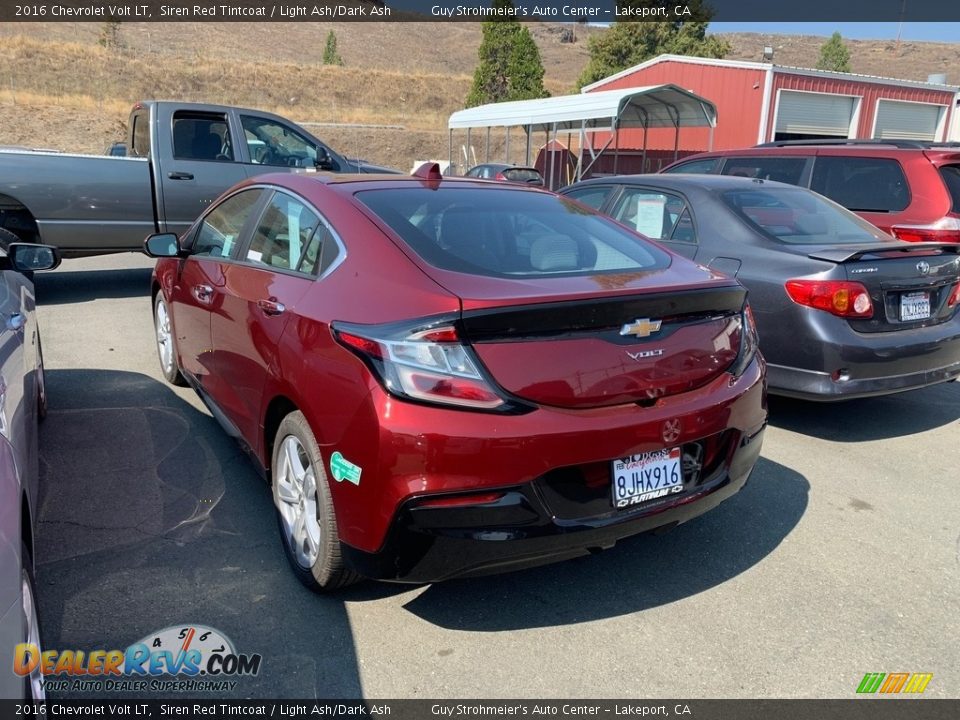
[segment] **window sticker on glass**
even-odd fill
[[[638,198],[634,225],[637,231],[651,238],[660,239],[663,231],[664,211],[666,200],[663,196],[656,197]]]

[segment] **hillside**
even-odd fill
[[[461,107],[471,82],[480,39],[479,23],[233,23],[121,24],[118,47],[107,49],[98,44],[104,27],[97,23],[7,23],[0,26],[0,143],[99,153],[113,140],[122,138],[129,105],[141,98],[162,98],[237,104],[274,111],[298,121],[325,124],[314,131],[341,151],[387,165],[408,169],[416,158],[446,157],[448,151],[447,116]],[[905,78],[924,80],[930,72],[948,72],[948,81],[960,82],[960,45],[883,41],[848,41],[854,73],[889,75],[895,69]],[[604,29],[575,26],[578,43],[561,43],[562,26],[534,22],[529,26],[543,56],[548,90],[555,94],[569,93],[588,58],[587,38]],[[778,64],[813,66],[824,37],[732,34],[730,58],[759,60],[764,45],[774,46]],[[321,60],[326,34],[335,29],[344,67],[322,66]],[[392,128],[330,127],[326,124],[388,125]],[[518,133],[510,148],[519,153],[523,137]],[[495,153],[503,135],[495,134],[492,148]],[[475,139],[475,151],[482,157],[483,147]]]

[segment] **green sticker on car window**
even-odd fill
[[[355,485],[359,485],[361,476],[362,470],[359,466],[352,463],[344,458],[339,451],[333,453],[330,459],[330,467],[332,476],[338,483],[347,480]]]

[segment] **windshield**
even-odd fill
[[[755,189],[732,190],[721,193],[722,199],[733,211],[750,225],[769,237],[783,243],[819,245],[832,244],[861,244],[892,240],[892,238],[856,215],[833,202],[815,193],[797,188],[759,187]]]
[[[479,275],[538,277],[556,275],[582,275],[664,268],[670,264],[670,256],[659,248],[578,204],[549,194],[493,188],[442,187],[438,189],[414,188],[364,191],[357,193],[357,198],[384,221],[425,261],[438,268]]]

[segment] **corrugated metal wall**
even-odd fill
[[[772,139],[775,125],[775,111],[778,89],[857,96],[861,98],[855,138],[871,138],[872,134],[877,103],[878,99],[887,99],[940,104],[948,107],[952,104],[954,96],[953,92],[922,88],[906,87],[825,77],[799,75],[779,71],[775,71],[768,118],[766,139]],[[938,140],[946,139],[942,135]],[[709,93],[701,93],[708,97]]]
[[[718,125],[714,133],[713,149],[744,147],[756,144],[762,105],[765,72],[755,69],[733,68],[669,61],[665,61],[598,87],[598,91],[672,83],[710,100],[717,106]],[[704,128],[681,128],[679,139],[681,154],[707,150],[709,146],[709,131]],[[653,129],[648,132],[647,149],[672,151],[674,147],[674,130]],[[619,147],[623,149],[639,149],[643,147],[643,130],[625,130],[620,132]],[[599,147],[605,142],[607,133],[597,133],[594,145]]]

